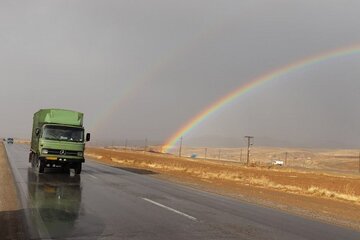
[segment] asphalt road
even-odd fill
[[[145,171],[137,171],[114,168],[88,161],[83,166],[83,173],[79,176],[66,175],[55,170],[42,174],[35,174],[28,163],[28,145],[6,145],[8,155],[21,196],[22,202],[26,209],[26,218],[29,224],[31,238],[78,239],[267,239],[289,239],[293,240],[302,239],[340,239],[345,240],[360,239],[360,232],[354,231],[336,226],[307,219],[272,209],[261,207],[222,196],[201,191],[154,178],[153,172]]]

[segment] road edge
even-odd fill
[[[26,207],[24,205],[21,199],[21,195],[18,183],[15,176],[11,162],[9,160],[7,149],[4,143],[5,142],[1,142],[0,147],[3,151],[3,159],[5,164],[4,167],[8,170],[10,177],[11,175],[11,180],[10,180],[15,188],[14,194],[14,198],[16,202],[15,205],[17,210],[15,211],[19,211],[19,222],[17,222],[17,224],[21,223],[21,233],[17,232],[14,234],[20,234],[23,239],[29,239],[30,235],[30,228],[27,219]]]
[[[32,227],[31,221],[30,214],[27,203],[27,198],[26,194],[23,189],[23,182],[19,180],[21,179],[20,174],[17,169],[13,166],[12,162],[9,160],[7,146],[3,143],[2,142],[2,146],[4,150],[5,159],[8,165],[9,169],[10,170],[13,182],[16,188],[16,195],[19,209],[23,210],[22,214],[23,214],[22,222],[25,227],[25,231],[24,236],[25,234],[26,239],[37,239],[39,235],[37,231]]]

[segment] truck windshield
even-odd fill
[[[43,132],[42,137],[49,140],[57,140],[64,141],[79,142],[83,142],[84,137],[84,133],[83,129],[79,128],[72,127],[58,126],[53,126],[49,125],[44,127],[44,131]]]

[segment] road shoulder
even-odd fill
[[[0,143],[0,185],[1,183],[0,192],[0,239],[26,239],[26,229],[24,221],[24,211],[21,206],[18,196],[16,185],[14,179],[8,160],[5,148],[3,144],[4,143]]]

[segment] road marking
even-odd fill
[[[144,200],[155,205],[163,208],[173,212],[190,219],[194,221],[198,221],[197,220],[196,218],[184,213],[172,208],[168,207],[164,205],[154,201],[147,198],[141,198]]]
[[[97,177],[91,174],[87,173],[89,176],[95,179],[99,179]]]

